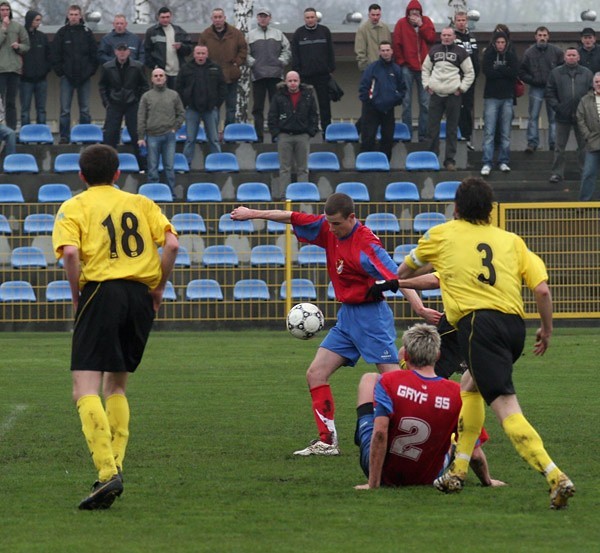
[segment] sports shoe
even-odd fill
[[[499,166],[500,171],[503,172],[510,172],[511,170],[509,166],[505,163],[501,163]]]
[[[561,181],[562,179],[562,177],[560,175],[554,174],[549,178],[549,182],[553,183],[557,183]]]
[[[481,175],[483,176],[487,176],[490,174],[491,170],[491,166],[486,164],[486,165],[483,166],[481,170]]]
[[[463,490],[464,485],[465,475],[459,476],[458,474],[454,474],[448,471],[433,481],[433,485],[440,491],[447,494],[452,493],[458,493]]]
[[[524,152],[528,154],[532,154],[536,151],[537,147],[535,145],[529,144],[528,145],[524,151]]]
[[[467,141],[466,144],[467,149],[470,151],[475,151],[475,147],[473,145],[470,141]]]
[[[576,490],[572,481],[568,478],[566,474],[561,473],[555,485],[550,489],[550,508],[555,510],[566,508],[567,506],[568,499],[574,495]]]
[[[79,507],[80,510],[88,510],[107,509],[111,506],[115,499],[121,495],[123,490],[122,476],[116,474],[110,480],[103,482],[96,481],[92,487],[92,492],[84,499],[80,502]]]
[[[335,456],[340,455],[340,451],[337,445],[332,444],[328,444],[322,441],[318,440],[313,440],[309,445],[309,446],[304,449],[293,452],[294,455],[303,456],[317,455],[326,456]]]

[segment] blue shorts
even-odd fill
[[[329,332],[320,346],[333,352],[345,358],[347,366],[354,366],[361,356],[369,364],[398,363],[398,350],[396,346],[396,333],[393,313],[386,301],[360,304],[342,304],[338,312],[336,325]]]

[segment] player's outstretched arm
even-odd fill
[[[231,212],[231,219],[241,221],[253,219],[260,219],[269,220],[282,223],[291,223],[291,219],[292,211],[275,210],[261,210],[251,209],[244,206],[239,206]]]
[[[430,324],[437,325],[442,315],[439,311],[424,306],[422,300],[414,289],[400,287],[400,290],[404,296],[409,302],[414,312],[420,317]],[[399,285],[400,281],[398,281]]]
[[[382,416],[377,416],[374,421],[373,435],[372,435],[369,459],[369,480],[367,484],[357,485],[354,489],[374,489],[380,487],[383,466],[385,458],[387,445],[388,436],[389,418]]]
[[[474,448],[470,462],[470,466],[473,471],[481,482],[482,486],[491,487],[498,487],[507,485],[504,481],[491,478],[489,471],[489,467],[486,456],[483,450],[480,446]]]
[[[552,314],[553,310],[551,293],[548,285],[545,281],[536,286],[533,291],[541,321],[541,326],[536,333],[536,341],[534,345],[534,355],[543,355],[549,346],[551,336],[553,329]]]

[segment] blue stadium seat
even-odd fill
[[[224,245],[213,245],[206,247],[203,254],[202,263],[203,265],[209,267],[217,266],[226,267],[236,267],[240,263],[236,251],[232,246]]]
[[[326,266],[327,262],[325,249],[319,246],[313,244],[309,244],[301,247],[298,251],[298,257],[297,261],[300,266]]]
[[[196,279],[188,282],[186,289],[186,300],[223,300],[223,294],[220,285],[216,280],[210,279]]]
[[[19,132],[19,141],[22,143],[29,143],[52,144],[54,142],[51,130],[49,126],[45,124],[27,124],[22,126]]]
[[[357,155],[355,163],[357,171],[365,172],[370,171],[390,171],[390,166],[389,161],[386,155],[382,152],[371,151],[373,152],[362,152]]]
[[[396,233],[400,231],[400,227],[398,219],[393,213],[377,212],[379,213],[372,213],[368,214],[365,220],[365,225],[371,229],[375,233]]]
[[[269,220],[268,222],[267,220],[267,233],[271,234],[275,234],[284,233],[286,230],[287,224]]]
[[[445,119],[440,122],[440,128],[439,137],[442,141],[446,139],[446,127],[447,123]],[[457,127],[457,139],[461,141],[462,137],[460,130],[460,127]]]
[[[400,264],[404,261],[405,257],[409,254],[411,250],[415,248],[418,244],[402,244],[395,247],[393,254],[393,259],[395,263]]]
[[[248,123],[230,123],[224,127],[223,141],[226,143],[237,142],[258,142],[258,137],[254,126]]]
[[[284,266],[285,262],[284,254],[281,248],[276,245],[257,245],[252,248],[250,254],[250,262],[251,266]]]
[[[70,286],[68,280],[56,280],[49,282],[46,288],[46,301],[51,302],[55,302],[72,301],[72,298]]]
[[[190,169],[188,161],[182,153],[175,153],[174,158],[174,164],[173,162],[174,171],[178,173],[189,173]],[[163,163],[162,156],[160,156],[159,161],[158,171],[160,172],[164,171],[164,167]]]
[[[16,269],[25,268],[47,268],[47,262],[43,251],[39,248],[31,246],[20,247],[14,248],[11,255],[11,266]]]
[[[221,190],[217,184],[209,182],[198,182],[190,184],[187,190],[187,202],[221,202],[222,200]]]
[[[0,235],[10,235],[12,234],[12,230],[11,228],[8,220],[4,214],[0,214]]]
[[[234,300],[270,300],[270,294],[266,282],[259,279],[244,279],[235,283],[233,291]]]
[[[23,224],[23,232],[26,234],[51,235],[53,230],[54,222],[54,215],[43,213],[36,213],[34,214],[30,214],[25,217]]]
[[[342,182],[337,185],[335,191],[337,193],[343,193],[351,197],[355,201],[370,201],[370,197],[369,192],[367,187],[364,183],[360,182]]]
[[[29,282],[20,280],[15,280],[11,281],[6,281],[0,284],[0,302],[35,302],[36,298],[34,290],[32,286]]]
[[[80,170],[79,161],[80,153],[62,153],[57,155],[54,161],[54,173],[78,173]]]
[[[189,254],[187,250],[183,245],[179,245],[179,247],[174,264],[175,267],[182,267],[187,268],[191,267],[191,259]],[[162,255],[162,248],[160,248],[161,252]]]
[[[24,203],[24,198],[22,194],[21,190],[19,186],[15,184],[0,184],[0,203]]]
[[[119,163],[119,170],[124,173],[139,173],[140,169],[137,159],[134,154],[128,153],[118,153]]]
[[[239,172],[239,165],[234,154],[229,152],[223,152],[219,153],[210,153],[206,156],[205,163],[205,172]]]
[[[179,143],[185,142],[187,139],[187,128],[185,122],[176,133],[176,142]],[[196,142],[207,142],[206,132],[203,127],[199,124],[196,138]]]
[[[156,202],[172,202],[174,197],[170,188],[167,184],[161,183],[146,183],[141,185],[138,190],[138,194],[143,195],[151,199]]]
[[[40,186],[38,190],[37,201],[41,203],[61,203],[71,198],[72,196],[72,191],[68,185],[61,183],[48,183]]]
[[[130,144],[132,139],[127,127],[123,127],[121,131],[121,143],[124,144]]]
[[[324,151],[320,152],[313,152],[309,153],[308,166],[309,171],[325,172],[323,171],[340,172],[340,164],[336,154],[333,152]]]
[[[291,280],[291,299],[296,300],[316,300],[317,296],[316,289],[312,281],[308,279],[296,278]],[[287,281],[285,281],[281,284],[280,291],[280,299],[286,299],[287,295]]]
[[[256,163],[256,172],[276,172],[280,170],[280,163],[279,159],[278,152],[262,152],[257,155],[255,163]]]
[[[413,222],[413,230],[418,233],[424,233],[431,228],[437,225],[445,223],[446,221],[444,214],[436,212],[424,212],[416,215]]]
[[[286,199],[293,201],[313,201],[317,202],[320,201],[320,193],[316,184],[309,182],[294,182],[287,185],[285,195]]]
[[[253,224],[251,220],[240,221],[231,219],[230,213],[225,213],[220,217],[219,222],[218,228],[219,232],[225,233],[238,234],[243,234],[254,233],[255,229]]]
[[[411,133],[408,127],[405,123],[401,122],[396,122],[394,127],[393,140],[395,142],[410,142],[412,139]],[[379,126],[376,135],[377,141],[381,140],[381,131]]]
[[[267,184],[260,182],[246,182],[239,185],[236,195],[237,202],[268,202],[272,201],[272,198],[270,190]]]
[[[344,122],[338,122],[336,123],[330,123],[327,127],[325,133],[325,138],[326,142],[359,142],[359,135],[355,124]]]
[[[84,144],[101,143],[103,142],[103,134],[102,129],[100,126],[93,124],[75,124],[71,130],[70,135],[70,143],[80,143]]]
[[[171,281],[167,281],[165,285],[165,288],[163,294],[163,300],[170,301],[177,301],[177,296],[173,285]]]
[[[201,215],[197,213],[177,213],[172,216],[171,221],[177,231],[178,234],[200,234],[206,232],[206,225]]]
[[[433,199],[436,201],[454,201],[457,189],[460,184],[460,181],[441,181],[435,185]]]
[[[36,159],[32,154],[26,153],[13,153],[5,156],[3,164],[3,169],[5,173],[26,173],[35,174],[39,173],[39,168]]]
[[[440,166],[438,158],[433,152],[427,151],[415,151],[408,154],[406,158],[406,171],[419,171],[423,170],[436,171],[440,171]]]
[[[420,195],[416,184],[412,182],[399,181],[397,182],[392,182],[387,185],[385,191],[385,201],[420,201]]]

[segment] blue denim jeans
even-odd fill
[[[159,182],[159,173],[158,169],[161,156],[162,158],[166,182],[173,192],[175,185],[174,156],[175,156],[176,136],[175,132],[171,131],[165,134],[156,136],[146,136],[147,150],[147,182]]]
[[[29,82],[21,80],[20,85],[21,122],[21,125],[30,124],[30,112],[32,99],[35,99],[36,119],[37,124],[46,124],[47,79],[35,82]]]
[[[585,155],[585,159],[583,167],[582,177],[579,198],[580,201],[590,201],[593,197],[600,168],[600,151],[586,151]]]
[[[544,97],[545,88],[530,86],[529,91],[528,119],[527,136],[527,144],[536,148],[539,146],[539,118]],[[556,134],[555,113],[546,100],[546,112],[549,125],[548,144],[550,149],[554,149]]]
[[[183,153],[191,167],[194,154],[196,138],[201,118],[203,120],[205,131],[209,145],[209,153],[218,153],[222,151],[218,139],[218,124],[219,114],[216,108],[201,113],[191,108],[187,108],[185,115],[187,137],[185,143]]]
[[[59,132],[61,138],[69,138],[70,134],[71,119],[70,114],[73,95],[76,90],[77,92],[78,103],[79,109],[79,124],[87,124],[91,123],[90,108],[90,99],[91,79],[86,80],[85,82],[77,86],[73,86],[65,76],[62,76],[60,80],[60,109]]]
[[[16,135],[15,131],[6,125],[0,124],[0,141],[5,141],[4,155],[7,155],[16,153]]]
[[[498,163],[504,163],[508,164],[510,159],[510,138],[511,126],[513,115],[513,98],[504,99],[484,98],[484,132],[483,155],[482,161],[484,165],[492,165],[494,154],[494,138],[497,125],[500,130],[500,145],[498,159]]]
[[[427,127],[429,99],[429,93],[423,88],[421,75],[421,71],[413,71],[407,66],[403,66],[402,71],[406,88],[406,93],[404,97],[402,105],[403,111],[402,116],[402,120],[412,132],[412,96],[413,82],[416,83],[420,107],[418,123],[418,141],[424,141],[427,137]]]

